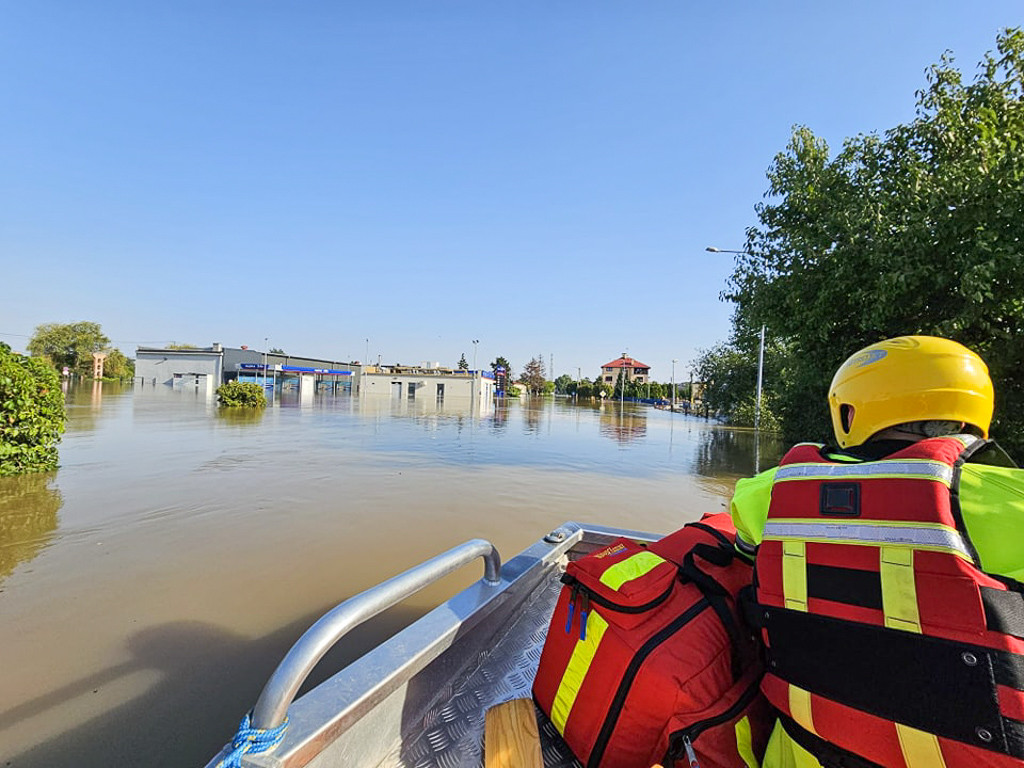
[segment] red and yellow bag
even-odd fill
[[[761,673],[756,641],[742,625],[735,598],[740,589],[750,583],[752,567],[733,550],[735,531],[727,514],[710,516],[646,547],[625,538],[568,565],[533,687],[534,698],[580,761],[590,768],[622,768],[699,763],[700,768],[756,767],[772,721],[759,688]]]

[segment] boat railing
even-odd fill
[[[501,559],[495,547],[485,539],[472,539],[339,604],[324,615],[305,632],[286,654],[265,685],[253,710],[252,727],[262,729],[278,728],[285,720],[289,707],[303,683],[319,661],[340,639],[357,626],[480,557],[485,560],[484,584],[497,587],[501,582]]]

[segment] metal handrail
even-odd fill
[[[362,623],[479,557],[485,560],[484,583],[491,586],[500,584],[501,559],[495,547],[484,539],[472,539],[337,605],[312,625],[291,648],[279,664],[264,687],[253,710],[252,726],[261,729],[275,728],[284,722],[289,707],[302,684],[318,662],[344,635]]]

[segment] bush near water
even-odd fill
[[[232,381],[220,386],[216,391],[221,407],[265,408],[267,403],[266,397],[263,387],[256,383]]]
[[[64,397],[56,371],[41,359],[29,357],[13,352],[8,345],[0,342],[0,476],[52,470],[58,467],[58,445],[65,427],[66,415]]]

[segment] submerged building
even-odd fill
[[[286,391],[296,389],[305,395],[324,391],[408,400],[426,400],[440,402],[453,399],[489,405],[494,396],[494,378],[491,372],[445,368],[436,363],[424,363],[418,366],[373,365],[271,353],[245,348],[230,348],[214,342],[209,348],[170,348],[140,347],[136,349],[136,381],[146,385],[163,385],[179,388],[206,390],[211,393],[222,384],[232,380],[256,382],[273,391]]]

